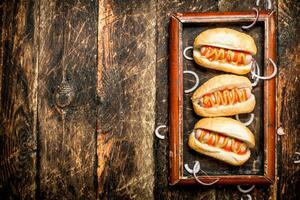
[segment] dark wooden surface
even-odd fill
[[[254,4],[253,0],[239,1],[220,0],[210,1],[163,1],[151,0],[147,1],[87,0],[41,1],[6,0],[0,3],[0,130],[0,199],[97,199],[177,199],[238,199],[242,196],[235,186],[227,187],[172,187],[168,185],[168,140],[157,140],[152,133],[157,125],[168,124],[168,29],[170,15],[174,12],[239,11],[250,10]],[[278,138],[277,153],[277,181],[272,187],[257,187],[251,193],[253,199],[299,199],[300,175],[300,165],[292,162],[298,158],[293,152],[300,151],[299,134],[300,94],[299,39],[299,0],[279,0],[274,2],[277,18],[277,41],[279,73],[277,80],[277,126],[283,128],[285,135]],[[63,92],[60,88],[64,76],[68,86]],[[66,105],[59,104],[60,100],[64,101]]]
[[[0,81],[1,89],[0,122],[0,191],[1,199],[30,199],[35,198],[37,167],[36,169],[37,153],[37,146],[36,142],[37,132],[37,74],[37,60],[36,35],[37,31],[34,25],[34,19],[37,13],[33,1],[22,2],[10,1],[10,3],[1,3],[1,23],[1,52],[1,66],[0,70],[1,77]]]

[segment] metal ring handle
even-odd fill
[[[185,93],[189,93],[192,92],[198,87],[199,83],[199,79],[198,75],[194,72],[189,70],[186,70],[182,72],[185,74],[190,74],[194,76],[196,80],[196,82],[194,86],[192,88],[184,90]]]
[[[254,87],[258,84],[259,80],[259,78],[255,77],[253,74],[255,74],[257,71],[257,75],[260,76],[260,69],[258,64],[254,59],[252,60],[251,69],[252,79],[256,80],[252,83],[251,84],[252,87]],[[252,69],[253,69],[253,73],[252,73]],[[255,65],[255,67],[252,66]]]
[[[194,60],[193,57],[187,56],[186,53],[188,50],[193,49],[193,46],[189,46],[185,48],[183,52],[184,57],[188,60]]]
[[[252,185],[249,189],[245,189],[247,190],[241,188],[241,185],[238,185],[237,187],[240,192],[245,194],[251,192],[255,187],[255,185]]]
[[[270,10],[272,9],[272,4],[271,0],[267,0],[267,9]],[[256,0],[256,6],[258,7],[260,4],[260,0]]]
[[[296,164],[300,163],[300,158],[299,160],[295,160],[294,163]],[[300,152],[295,152],[295,154],[300,156]]]
[[[249,29],[253,27],[256,23],[259,17],[259,13],[258,9],[253,7],[252,10],[254,10],[256,13],[255,19],[254,20],[250,25],[242,26],[242,29]]]
[[[248,200],[252,200],[252,196],[250,194],[246,194],[246,195],[248,199]],[[243,197],[241,197],[241,200],[243,200]]]
[[[199,170],[200,170],[206,174],[208,176],[203,170],[201,170],[199,161],[196,161],[194,166],[193,169],[193,175],[197,182],[201,184],[202,185],[209,186],[214,184],[219,181],[219,178],[218,178],[212,182],[211,183],[207,183],[203,182],[199,179],[198,178],[196,174],[197,168],[199,172]]]
[[[244,122],[242,122],[239,118],[239,114],[235,115],[236,120],[240,121],[242,123],[246,126],[248,126],[253,122],[254,118],[254,114],[252,113],[251,112],[250,119],[248,121]]]
[[[257,75],[251,70],[251,72],[252,76],[253,76],[259,79],[266,80],[271,79],[276,75],[278,70],[277,66],[274,61],[270,58],[268,60],[270,61],[274,68],[273,73],[269,76],[265,76],[267,77],[263,76]],[[256,61],[255,60],[256,65],[258,65]]]
[[[162,125],[158,126],[155,130],[155,134],[157,138],[158,136],[158,138],[163,140],[164,138],[165,140],[165,136],[160,134],[159,131],[161,128],[165,128],[168,126],[164,125]]]

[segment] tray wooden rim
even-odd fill
[[[170,177],[169,181],[171,185],[180,184],[198,184],[194,178],[187,178],[183,176],[183,165],[180,159],[182,144],[183,127],[182,122],[183,110],[183,62],[181,54],[183,50],[182,45],[182,31],[184,23],[200,23],[223,22],[252,22],[255,16],[253,12],[211,12],[209,13],[176,13],[171,16],[170,23],[170,36],[169,45],[170,49],[169,72],[169,116],[170,130],[169,142],[170,146],[169,157]],[[276,78],[264,82],[264,168],[264,175],[246,175],[212,176],[219,179],[216,185],[233,184],[273,184],[275,177],[275,140],[276,136],[275,131],[275,102],[276,98],[275,93],[275,85]],[[265,30],[264,61],[270,58],[276,61],[276,36],[275,19],[274,12],[260,11],[258,21],[264,23]],[[272,74],[273,66],[265,64],[265,74]],[[199,176],[198,178],[205,183],[210,181],[208,177]]]

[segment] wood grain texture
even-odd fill
[[[153,135],[155,115],[155,72],[156,50],[155,41],[156,37],[155,27],[156,23],[155,12],[155,0],[150,1],[100,1],[99,6],[99,39],[98,43],[99,47],[98,56],[99,60],[98,67],[98,88],[97,92],[99,100],[101,104],[98,108],[98,127],[97,131],[98,137],[97,143],[98,149],[98,157],[99,199],[153,199],[154,170],[153,149]]]
[[[299,25],[300,18],[299,14],[300,8],[300,3],[298,0],[297,2],[288,0],[278,0],[278,28],[279,64],[278,91],[278,127],[282,127],[285,133],[285,135],[279,137],[278,156],[279,183],[278,188],[278,194],[277,192],[278,199],[299,199],[300,193],[299,189],[300,187],[300,165],[294,163],[295,160],[299,160],[300,156],[295,155],[295,151],[300,152],[300,127],[299,123],[300,119],[300,100],[299,102],[300,94],[300,61],[299,57],[300,45],[300,37],[298,33],[300,29],[300,23]]]
[[[1,65],[0,72],[0,93],[1,95],[2,87],[2,81],[3,71],[4,55],[4,34],[3,36],[4,28],[4,20],[3,22],[4,16],[3,18],[6,8],[4,2],[0,3],[0,11],[1,15],[0,26],[1,27],[0,30],[0,43],[1,41],[0,46],[0,67]],[[0,103],[2,98],[2,97],[0,94]]]
[[[1,58],[0,65],[1,84],[0,125],[0,195],[1,199],[35,199],[35,193],[36,185],[35,181],[36,171],[36,133],[35,129],[36,119],[36,95],[37,91],[36,84],[37,76],[36,55],[37,51],[36,47],[37,43],[36,36],[37,31],[35,26],[37,17],[36,4],[32,1],[21,2],[13,1],[5,1],[0,4],[1,15],[0,22],[1,26],[0,49]]]
[[[251,9],[255,1],[249,0],[182,1],[158,0],[143,1],[91,0],[58,0],[42,1],[8,0],[0,2],[0,160],[0,199],[7,199],[116,199],[239,199],[243,195],[234,187],[172,187],[168,185],[168,157],[169,152],[167,140],[158,140],[152,135],[156,125],[168,124],[168,28],[170,15],[174,12],[242,11]],[[299,166],[292,162],[298,158],[293,152],[300,151],[299,140],[299,53],[299,14],[300,6],[297,0],[272,1],[278,12],[278,50],[280,70],[278,85],[278,126],[281,126],[286,134],[278,139],[278,169],[279,181],[277,195],[273,193],[277,186],[266,188],[256,188],[251,194],[253,199],[295,199],[299,198]],[[74,96],[69,106],[57,107],[56,93],[64,76],[73,89]],[[167,129],[161,133],[167,134]]]
[[[96,123],[96,105],[95,101],[96,87],[97,51],[97,1],[78,0],[76,1],[40,1],[40,22],[39,77],[38,83],[39,87],[38,115],[39,125],[39,156],[40,160],[39,171],[40,189],[37,194],[40,199],[96,199],[96,193],[95,167],[96,145],[95,135]],[[64,91],[72,97],[68,103],[65,98],[59,99]],[[65,87],[62,91],[59,89],[65,77],[67,83],[71,89]],[[61,101],[66,103],[62,106]],[[68,95],[64,96],[68,99]]]

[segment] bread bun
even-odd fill
[[[242,88],[247,88],[252,89],[251,83],[248,78],[242,76],[232,75],[220,75],[214,77],[210,79],[198,88],[194,93],[191,99],[192,99],[193,107],[196,114],[205,117],[229,116],[230,116],[242,113],[249,113],[253,111],[256,103],[254,95],[252,93],[246,101],[240,102],[230,105],[222,105],[208,108],[204,107],[199,104],[199,99],[206,94],[212,93],[216,91],[225,89]]]
[[[240,75],[248,73],[251,71],[252,62],[246,65],[237,66],[233,64],[229,63],[224,63],[217,61],[212,61],[208,60],[205,56],[201,55],[200,50],[202,46],[209,46],[227,49],[245,52],[254,55],[257,53],[257,48],[255,43],[252,37],[246,34],[232,29],[224,28],[214,28],[216,29],[211,29],[204,31],[197,36],[194,42],[193,56],[196,63],[204,67],[217,70],[234,73]]]
[[[253,55],[255,55],[257,52],[256,44],[251,36],[241,32],[232,29],[226,28],[214,28],[216,29],[211,29],[204,31],[197,36],[194,42],[194,49],[199,49],[199,47],[206,45],[228,49],[242,51],[247,52]]]
[[[206,118],[202,119],[195,124],[194,130],[201,129],[218,133],[238,140],[246,143],[249,148],[247,150],[246,153],[241,155],[233,152],[227,151],[221,148],[206,144],[198,141],[195,136],[195,130],[190,134],[188,144],[191,148],[200,153],[217,159],[225,162],[235,166],[239,166],[245,163],[250,157],[251,153],[249,149],[255,147],[255,140],[254,136],[251,131],[240,122],[230,118],[221,117],[217,118]]]
[[[222,150],[219,148],[215,147],[205,144],[200,143],[195,137],[195,133],[193,132],[192,132],[189,137],[189,143],[188,143],[191,148],[200,153],[214,158],[222,161],[235,166],[239,166],[244,164],[250,157],[251,153],[249,149],[247,150],[246,154],[242,155],[239,155],[235,153]]]
[[[244,125],[240,122],[234,119],[226,117],[217,117],[215,118],[204,118],[200,120],[195,124],[194,129],[204,129],[210,131],[221,133],[232,138],[234,138],[246,143],[252,149],[255,145],[255,139],[253,133]]]
[[[194,49],[193,54],[194,59],[197,64],[205,67],[211,69],[227,72],[236,74],[241,75],[249,73],[251,71],[251,67],[252,63],[247,64],[249,65],[242,66],[238,66],[228,63],[222,63],[218,61],[210,61],[205,57],[200,54],[200,49]]]

